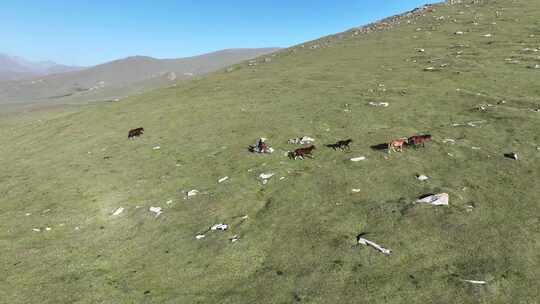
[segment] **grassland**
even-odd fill
[[[63,112],[41,113],[21,119],[1,118],[0,127],[0,303],[518,303],[540,302],[540,189],[540,114],[529,110],[540,107],[540,70],[526,67],[540,62],[539,55],[522,49],[540,47],[540,2],[523,1],[483,1],[479,4],[437,5],[434,12],[387,31],[356,36],[350,31],[282,51],[266,62],[262,57],[258,65],[238,64],[233,72],[221,72],[196,80],[112,103],[96,104]],[[390,154],[372,150],[369,146],[416,133],[431,133],[435,140],[422,149]],[[318,149],[313,160],[291,161],[283,154],[294,147],[286,144],[287,139],[305,134],[315,138]],[[444,191],[450,193],[450,207],[437,207],[411,204],[419,195]],[[250,155],[245,148],[263,135],[277,151],[271,155]],[[355,243],[355,236],[360,233],[394,251],[389,257]],[[333,152],[322,145],[349,137],[355,139],[351,152]],[[203,240],[194,238],[214,223],[229,223],[229,231],[207,233]],[[140,139],[127,140],[127,130],[141,126],[147,131]],[[263,171],[277,174],[264,186],[256,178]],[[157,218],[147,210],[151,206],[162,206],[165,212]],[[369,101],[390,102],[388,109],[367,106]],[[201,194],[186,200],[184,191],[198,188]],[[518,152],[519,161],[504,159],[503,153]],[[426,174],[432,178],[424,183],[415,179],[415,174]],[[357,163],[348,161],[353,156],[366,156],[368,160]],[[485,280],[485,285],[468,284],[462,279]],[[494,104],[485,111],[476,110],[478,104]],[[472,121],[486,121],[473,127],[459,124]],[[126,210],[118,216],[110,215],[120,206]],[[229,175],[229,180],[218,185],[218,178]],[[512,57],[520,62],[512,65],[504,59]],[[236,243],[228,240],[234,235],[241,237]],[[428,66],[441,70],[424,71]]]

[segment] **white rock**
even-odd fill
[[[260,179],[264,181],[264,180],[268,180],[269,179],[275,175],[275,173],[261,173],[259,176]]]
[[[53,229],[49,227],[46,227],[45,229],[46,231],[50,231]]]
[[[461,281],[467,282],[472,284],[476,284],[483,285],[488,283],[486,281],[472,280],[463,280]]]
[[[462,31],[457,31],[456,30],[455,35],[462,35],[465,33]]]
[[[481,35],[484,37],[492,37],[492,34],[484,34],[486,35]]]
[[[173,200],[169,200],[165,203],[168,205],[172,204]]]
[[[117,216],[121,214],[124,210],[124,209],[125,208],[121,207],[119,208],[114,211],[112,215],[115,216]]]
[[[386,255],[387,255],[391,254],[391,250],[385,248],[381,246],[376,243],[361,237],[358,238],[358,243],[363,245],[370,246],[376,249],[382,253]]]
[[[379,107],[388,107],[389,105],[389,103],[387,102],[369,102],[368,104],[372,106]]]
[[[226,176],[221,178],[218,180],[218,183],[221,183],[229,179],[229,178],[230,177]]]
[[[302,136],[302,137],[290,139],[288,141],[289,144],[299,144],[301,145],[314,143],[315,139],[308,136]]]
[[[214,231],[218,230],[223,231],[227,230],[229,226],[226,224],[221,223],[213,225],[210,229],[213,231]]]
[[[159,150],[160,148],[159,144],[158,146],[155,146],[151,149],[155,150]]]
[[[245,220],[249,218],[249,217],[250,216],[246,215],[241,218],[244,220]]]
[[[199,191],[195,189],[188,191],[186,195],[188,199],[189,198],[195,196],[200,193],[199,192]]]
[[[449,203],[449,197],[448,193],[441,193],[439,194],[431,195],[415,201],[415,203],[424,203],[436,206],[446,205],[446,207]]]
[[[33,228],[32,231],[35,232],[39,232],[42,230],[38,228]]]
[[[429,177],[425,175],[419,175],[418,174],[417,179],[421,181],[425,181],[429,179]]]
[[[198,234],[200,235],[197,235],[194,237],[198,240],[205,238],[205,235],[203,234]]]
[[[352,190],[353,193],[357,193],[361,192],[361,189],[355,189],[357,188],[353,189]]]
[[[30,213],[26,213],[25,216],[30,216],[32,214]]]
[[[150,206],[149,211],[155,213],[156,218],[157,217],[162,213],[163,213],[162,208],[160,207],[151,207]]]
[[[239,240],[239,236],[237,235],[235,235],[229,239],[231,242],[235,242]]]
[[[509,153],[503,155],[506,157],[512,159],[517,160],[519,159],[517,153],[511,152],[513,153]]]
[[[357,162],[361,161],[366,160],[366,157],[365,156],[361,156],[359,157],[351,158],[350,160],[353,162]]]

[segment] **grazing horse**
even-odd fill
[[[349,139],[345,140],[341,140],[334,144],[329,144],[325,146],[331,148],[334,150],[340,149],[342,150],[346,150],[344,149],[350,150],[350,145],[353,141],[352,139]]]
[[[432,136],[428,134],[429,135],[419,135],[408,138],[408,142],[414,146],[415,147],[422,145],[422,147],[425,147],[425,142],[430,141],[431,141],[432,137]]]
[[[391,141],[388,145],[388,153],[391,153],[391,151],[398,152],[403,152],[403,146],[406,144],[408,144],[408,139],[406,138],[399,138],[401,139],[396,139]]]
[[[143,134],[144,132],[144,128],[140,127],[140,128],[133,129],[128,132],[128,139],[133,139],[131,138],[137,137]]]
[[[306,157],[314,158],[313,157],[312,152],[317,148],[313,145],[310,146],[301,148],[299,148],[290,153],[289,156],[291,158],[296,159],[298,158],[303,159]]]

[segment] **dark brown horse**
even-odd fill
[[[144,132],[144,128],[140,127],[140,128],[133,129],[129,131],[128,135],[128,139],[133,139],[131,138],[137,137],[143,134]]]
[[[313,158],[312,152],[317,148],[313,145],[310,146],[297,149],[290,153],[289,152],[289,157],[294,159],[301,158],[299,159],[303,159],[306,157]]]
[[[426,135],[421,135],[413,136],[409,138],[408,139],[409,144],[414,145],[412,146],[417,147],[420,145],[423,147],[425,147],[425,143],[432,140],[432,136],[428,134]]]
[[[334,144],[329,144],[325,146],[331,148],[334,150],[340,149],[341,150],[346,150],[344,149],[350,150],[350,145],[353,141],[352,139],[349,139],[345,140],[341,140],[337,142]]]

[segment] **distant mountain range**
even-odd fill
[[[50,61],[43,61],[37,62],[29,61],[20,57],[6,55],[4,54],[0,54],[0,81],[8,81],[19,80],[28,78],[44,76],[52,74],[61,73],[80,70],[85,68],[81,67],[61,65]]]
[[[229,49],[192,57],[176,59],[158,59],[150,57],[140,56],[129,57],[88,68],[72,67],[63,66],[48,62],[44,63],[29,63],[19,58],[4,56],[5,60],[0,62],[0,70],[12,71],[12,78],[20,78],[16,80],[0,82],[0,104],[27,103],[50,101],[72,103],[111,100],[115,100],[150,89],[172,84],[180,80],[188,79],[209,73],[239,62],[274,52],[278,48],[262,48],[258,49]],[[26,77],[33,74],[32,78]]]

